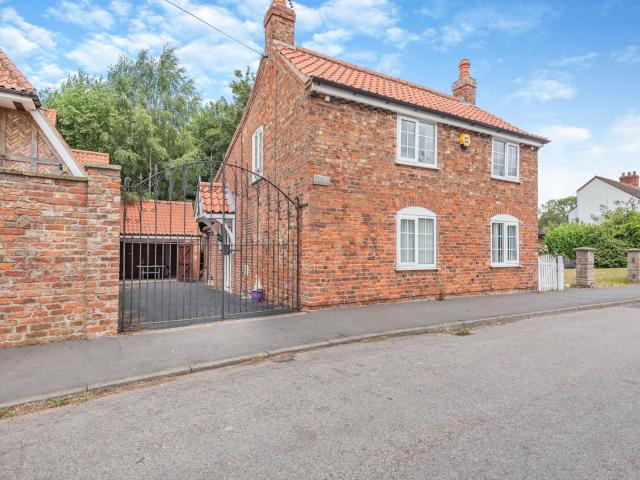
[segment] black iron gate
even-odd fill
[[[266,315],[299,309],[299,256],[300,202],[294,200],[268,179],[239,165],[201,161],[195,161],[155,172],[147,179],[140,178],[137,183],[125,178],[122,189],[120,252],[120,331],[144,328],[159,328],[248,316]]]

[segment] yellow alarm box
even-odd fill
[[[469,147],[471,142],[471,139],[469,135],[464,133],[461,133],[459,139],[460,145],[465,148]]]

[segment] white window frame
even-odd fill
[[[437,215],[433,212],[425,208],[413,206],[404,208],[398,211],[396,215],[396,261],[395,270],[430,270],[437,269]],[[434,254],[433,259],[433,263],[425,264],[418,263],[419,256],[418,251],[418,219],[433,220],[433,248]],[[414,262],[401,262],[401,220],[411,220],[415,222],[414,233],[415,237],[414,246],[415,249]]]
[[[252,171],[260,175],[264,175],[264,140],[263,127],[259,126],[255,131],[252,136]],[[260,140],[260,149],[259,156],[256,152],[256,144],[258,137]],[[252,182],[255,182],[261,178],[258,175],[252,174]]]
[[[417,166],[423,168],[438,169],[438,132],[437,123],[411,117],[398,115],[397,118],[396,147],[397,154],[396,157],[396,163],[406,165]],[[418,128],[420,123],[434,126],[434,163],[432,164],[418,162],[419,153],[418,152]],[[414,148],[415,156],[412,158],[402,156],[401,139],[401,128],[403,120],[413,122],[416,124],[416,128],[414,138]]]
[[[492,137],[491,170],[491,177],[497,179],[518,182],[520,181],[520,145],[516,143],[511,142],[506,139],[498,137]],[[495,148],[495,142],[503,143],[505,146],[505,175],[500,175],[496,173],[494,168]],[[514,176],[509,175],[508,168],[508,151],[510,146],[516,148],[516,175]]]
[[[520,265],[519,261],[520,257],[520,223],[517,218],[506,214],[500,214],[491,218],[489,234],[490,234],[490,256],[491,266],[500,268],[507,267],[517,267]],[[493,243],[493,228],[494,224],[502,224],[503,226],[502,238],[503,256],[503,262],[494,262],[493,257],[494,246]],[[508,260],[508,226],[515,226],[516,230],[516,260]]]

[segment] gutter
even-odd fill
[[[367,103],[365,99],[370,99],[369,104],[371,101],[384,102],[380,107],[389,109],[389,105],[393,104],[410,109],[417,112],[420,111],[443,120],[452,119],[463,123],[470,128],[478,130],[485,129],[519,139],[523,139],[536,146],[540,147],[551,142],[549,139],[532,135],[526,135],[489,124],[470,120],[463,117],[450,114],[445,114],[439,111],[392,98],[353,87],[346,86],[339,83],[316,77],[311,77],[312,83],[310,90],[331,95],[322,86],[350,93],[352,97],[360,97],[362,103]],[[359,101],[344,95],[343,98],[354,101]],[[334,96],[338,96],[334,91]]]

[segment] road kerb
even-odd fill
[[[248,355],[234,357],[169,369],[127,378],[88,385],[59,392],[54,392],[6,403],[0,404],[0,408],[11,408],[30,403],[93,391],[116,388],[135,383],[149,381],[159,378],[184,376],[193,373],[244,364],[249,362],[267,359],[277,355],[302,352],[337,346],[362,342],[366,340],[378,337],[397,337],[439,333],[460,328],[474,328],[491,325],[511,323],[527,319],[622,306],[639,302],[640,298],[594,304],[581,305],[533,312],[508,315],[486,317],[472,320],[464,320],[433,325],[391,330],[333,339],[271,350]]]

